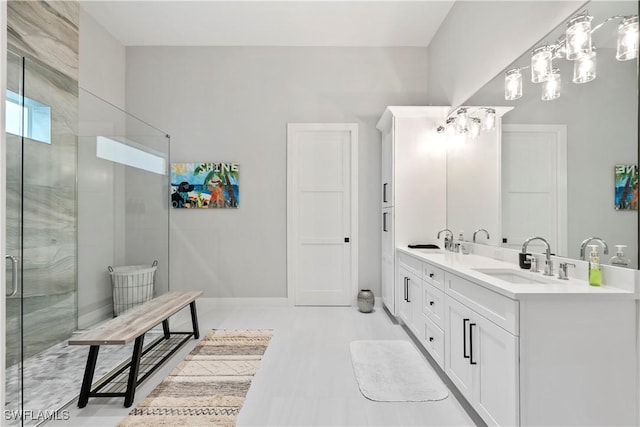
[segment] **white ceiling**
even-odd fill
[[[155,0],[115,1],[81,0],[81,7],[125,46],[157,45],[168,46],[417,46],[427,46],[456,0],[440,1],[429,0],[417,1],[286,1],[246,0],[226,1],[211,0],[205,1],[159,1]]]

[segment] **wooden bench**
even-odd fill
[[[136,386],[143,381],[191,338],[198,339],[199,333],[195,301],[204,292],[200,291],[191,291],[187,292],[172,292],[166,293],[128,311],[123,314],[69,340],[69,345],[90,345],[89,353],[78,403],[78,407],[83,408],[88,402],[89,397],[124,397],[124,407],[130,407],[134,401]],[[135,340],[131,361],[101,382],[92,392],[91,388],[99,349],[101,345],[125,345]],[[171,335],[186,335],[183,339],[167,354],[139,379],[138,377],[141,357],[162,342],[170,339]],[[169,317],[186,307],[188,304],[190,307],[193,332],[170,332],[169,327]],[[99,392],[128,368],[129,370],[126,392]],[[161,322],[163,326],[163,337],[147,347],[143,348],[145,334]]]

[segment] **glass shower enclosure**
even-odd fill
[[[169,202],[169,138],[166,134],[78,87],[35,61],[9,53],[7,64],[6,187],[6,323],[5,374],[6,404],[3,425],[35,425],[60,416],[59,410],[79,393],[87,349],[67,346],[66,341],[76,332],[113,317],[112,292],[107,266],[147,264],[158,261],[155,285],[155,296],[169,290],[168,228]],[[113,355],[104,360],[100,368],[104,374],[131,355]]]

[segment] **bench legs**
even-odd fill
[[[194,301],[190,303],[191,319],[192,319],[193,333],[194,339],[199,339],[199,331],[197,315],[195,301]]]
[[[79,398],[78,403],[78,408],[83,408],[87,405],[88,401],[94,374],[95,370],[96,364],[99,348],[100,347],[96,345],[92,345],[90,348],[82,384]]]
[[[125,407],[130,407],[134,400],[141,357],[143,348],[144,334],[136,338],[133,351],[130,368],[127,387],[124,404]]]
[[[132,358],[129,367],[128,382],[126,387],[124,406],[129,408],[134,401],[136,388],[139,381],[143,381],[147,377],[185,343],[192,335],[195,340],[200,338],[195,300],[190,303],[190,308],[193,332],[174,332],[174,334],[185,335],[185,338],[168,354],[156,365],[149,370],[140,380],[138,379],[141,357],[154,347],[158,341],[145,350],[143,349],[144,339],[144,334],[135,339]],[[98,391],[106,384],[114,379],[128,367],[126,365],[107,379],[92,393],[91,390],[97,359],[99,349],[100,345],[91,345],[90,347],[78,404],[78,408],[84,408],[87,404],[90,396],[100,396],[109,397],[122,396],[122,392],[114,393],[103,393]],[[169,320],[165,319],[162,323],[164,337],[167,341],[171,336],[169,325]]]

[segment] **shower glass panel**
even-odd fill
[[[7,56],[7,90],[16,95],[11,101],[7,101],[7,129],[12,131],[6,133],[6,238],[7,268],[6,275],[7,279],[6,288],[6,316],[5,323],[6,337],[5,341],[6,379],[5,389],[6,403],[5,410],[18,414],[22,407],[22,362],[22,318],[21,314],[20,261],[22,257],[21,247],[22,187],[22,148],[23,64],[23,58],[10,52]]]
[[[169,139],[166,133],[155,128],[86,91],[80,88],[80,121],[78,143],[78,291],[79,325],[81,329],[112,315],[112,288],[107,270],[108,266],[149,265],[158,260],[155,281],[155,296],[168,291],[168,272],[169,160]]]
[[[88,349],[65,344],[72,334],[113,317],[112,290],[108,267],[158,263],[154,294],[158,295],[169,291],[169,138],[166,134],[78,87],[76,82],[38,62],[8,52],[7,79],[6,175],[7,259],[6,359],[5,374],[6,405],[2,425],[37,425],[48,419],[64,416],[59,410],[78,395]],[[96,380],[130,357],[130,350],[119,347],[103,351],[97,362]],[[17,280],[16,286],[11,279],[14,272]]]

